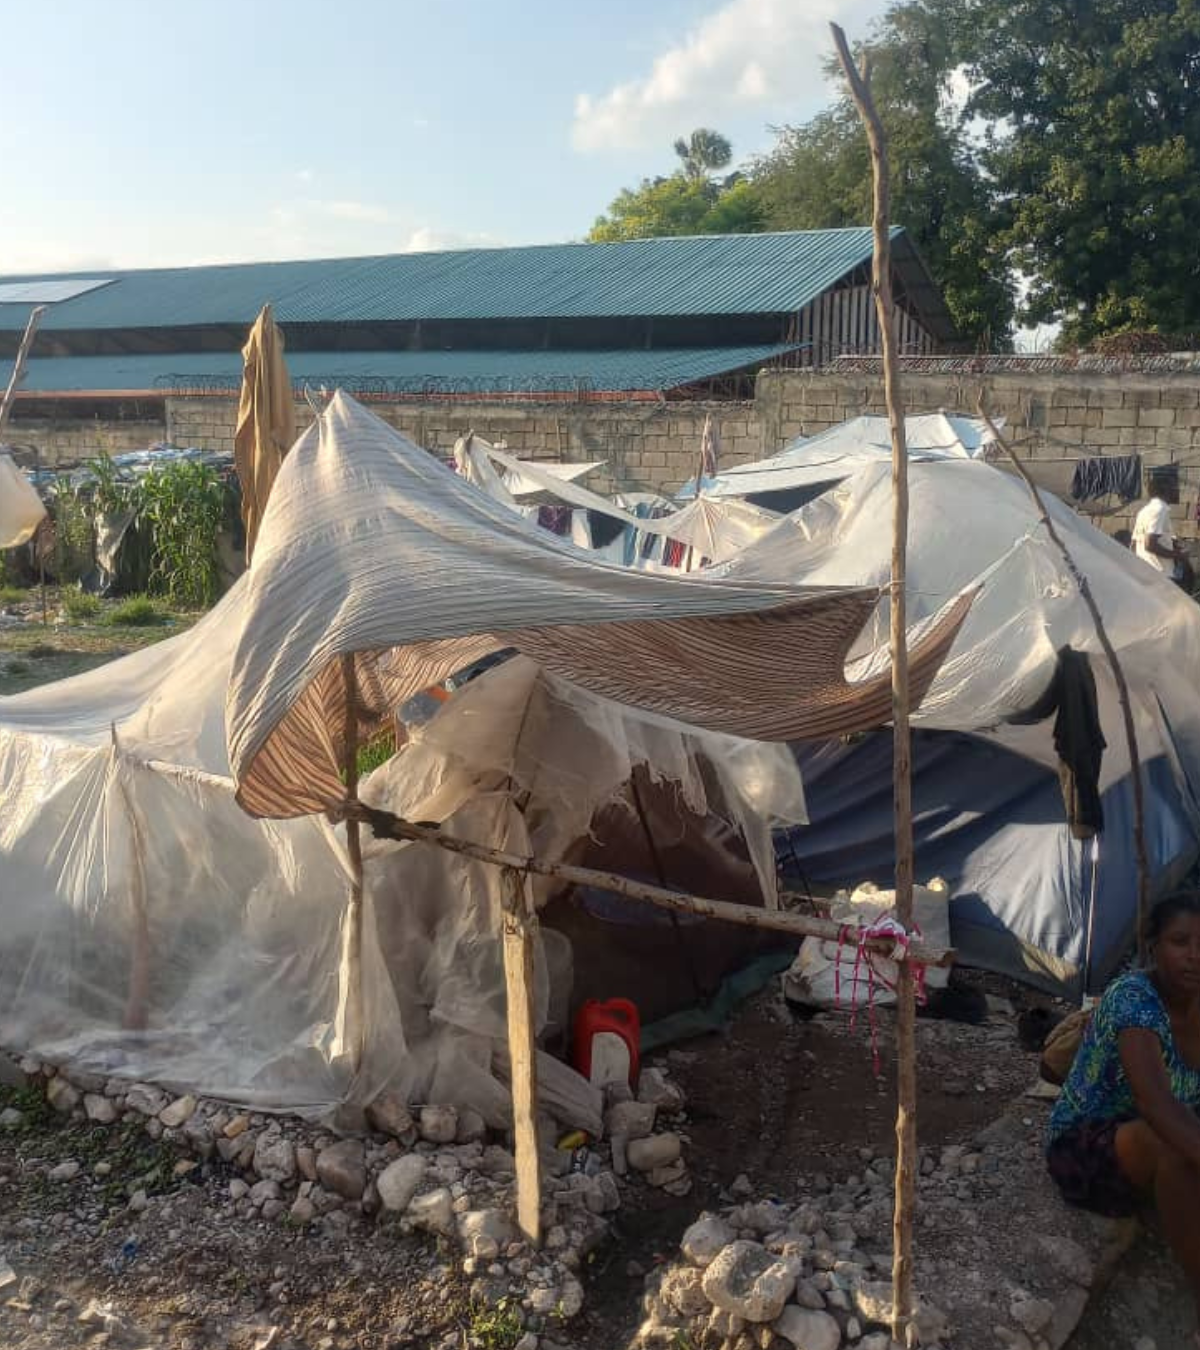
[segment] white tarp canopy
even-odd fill
[[[243,807],[262,816],[287,816],[336,807],[345,796],[340,776],[348,686],[344,657],[354,659],[355,704],[364,733],[408,697],[494,650],[515,647],[566,679],[625,704],[725,733],[769,741],[842,734],[886,722],[892,700],[887,669],[853,685],[844,678],[844,656],[877,603],[877,588],[814,587],[704,575],[654,575],[608,563],[541,530],[446,468],[340,391],[290,453],[276,481],[248,579],[245,627],[234,655],[227,708],[230,761]],[[967,596],[955,598],[910,655],[913,698],[918,703],[970,604]]]
[[[703,485],[704,494],[719,498],[738,497],[798,489],[841,480],[863,468],[891,461],[892,453],[888,418],[864,414],[811,437],[799,437],[776,455],[763,460],[731,467]],[[905,419],[907,446],[910,462],[947,459],[980,459],[991,438],[983,419],[940,413],[910,415]],[[690,483],[679,496],[692,496],[695,485]]]
[[[46,513],[43,503],[25,475],[17,468],[9,454],[0,451],[0,548],[13,548],[25,543],[33,536]]]
[[[248,608],[245,579],[194,630],[91,672],[0,701],[0,1045],[104,1074],[155,1081],[261,1107],[327,1115],[343,1101],[367,1102],[381,1091],[474,1107],[499,1126],[508,1110],[495,1058],[504,1035],[498,871],[436,850],[368,843],[361,970],[357,990],[346,953],[347,866],[344,834],[318,814],[282,821],[253,820],[236,805],[226,750],[224,708],[233,650]],[[690,820],[733,826],[768,903],[775,894],[771,826],[805,819],[800,773],[786,748],[700,732],[608,702],[519,659],[468,684],[361,788],[364,801],[415,818],[444,820],[449,830],[502,847],[560,858],[594,835],[598,812],[624,801],[635,768],[652,784],[667,783]],[[568,940],[547,930],[538,953],[538,1025],[564,1020],[572,960]],[[363,1060],[355,1076],[348,1007],[361,1007]],[[524,815],[512,808],[512,788],[528,795]]]

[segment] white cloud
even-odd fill
[[[431,252],[469,248],[494,247],[501,246],[503,241],[485,232],[472,232],[466,233],[423,226],[411,231],[406,240],[399,245],[398,252]]]
[[[759,109],[764,115],[800,119],[825,101],[821,66],[834,49],[828,26],[831,20],[851,28],[880,10],[879,0],[731,0],[702,20],[683,40],[656,57],[647,76],[619,84],[602,95],[578,94],[571,137],[575,149],[587,152],[639,148],[686,134],[698,124],[719,125],[722,113]]]

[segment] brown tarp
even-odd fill
[[[235,463],[242,491],[242,513],[246,534],[246,560],[250,561],[262,516],[276,475],[296,436],[294,402],[291,382],[284,358],[284,337],[273,319],[271,305],[265,305],[256,319],[242,352],[244,367],[234,444]]]

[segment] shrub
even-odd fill
[[[61,594],[61,606],[68,620],[73,623],[85,623],[96,620],[101,615],[103,608],[101,601],[94,595],[78,589],[65,589]]]
[[[165,622],[166,616],[148,595],[135,595],[126,599],[112,609],[107,616],[108,622],[115,626],[152,626]]]

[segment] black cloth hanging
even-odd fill
[[[1141,495],[1141,455],[1131,455],[1080,459],[1075,465],[1070,490],[1071,497],[1077,501],[1091,500],[1114,493],[1124,502],[1133,501]]]
[[[1068,822],[1075,839],[1089,839],[1103,831],[1104,823],[1099,784],[1102,759],[1106,743],[1101,729],[1095,680],[1088,654],[1065,646],[1059,650],[1055,673],[1048,688],[1030,709],[1009,720],[1025,724],[1041,721],[1056,712],[1053,733],[1055,749],[1059,759],[1059,775]]]

